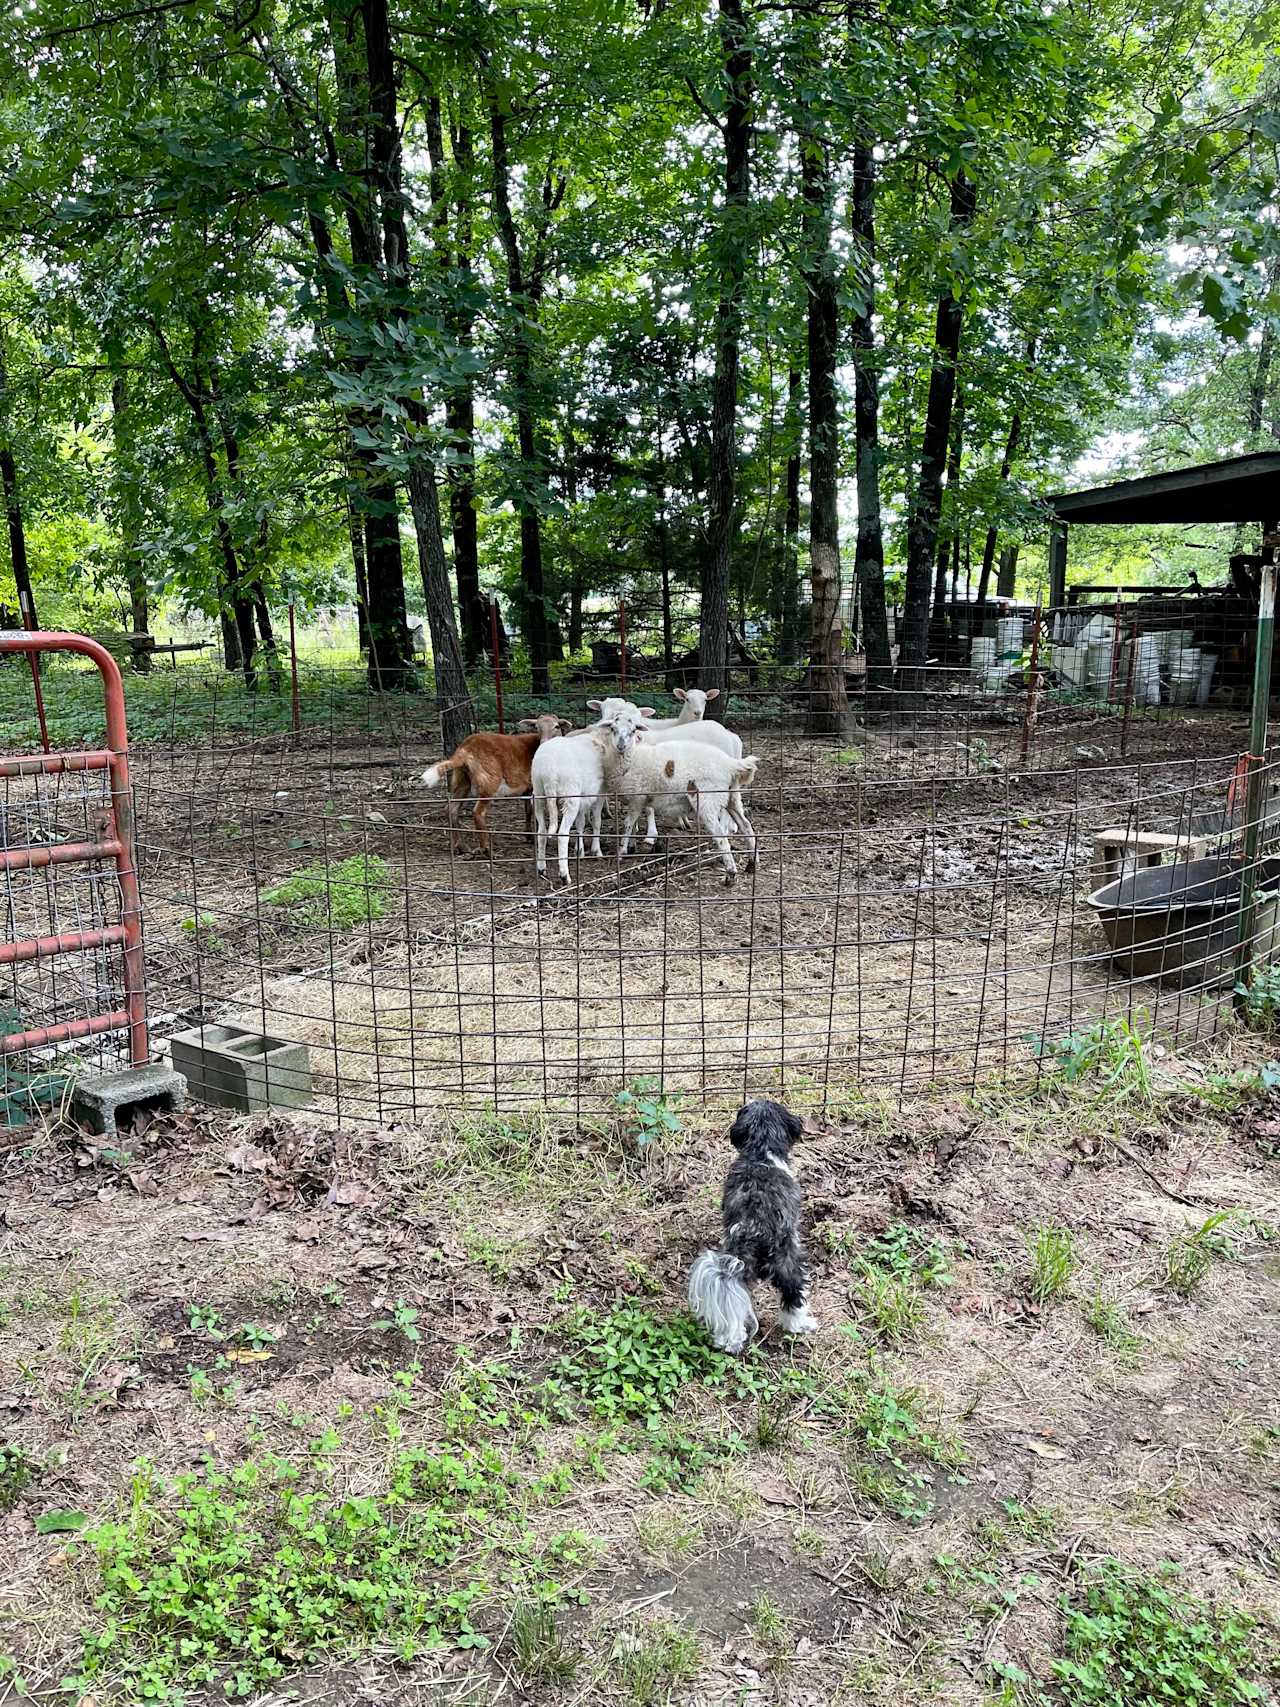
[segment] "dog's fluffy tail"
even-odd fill
[[[742,1350],[758,1325],[750,1294],[743,1280],[743,1264],[739,1258],[720,1252],[705,1250],[697,1258],[690,1273],[688,1295],[690,1311],[707,1329],[718,1348],[735,1354]]]
[[[446,758],[431,767],[422,774],[422,781],[428,789],[436,789],[447,779],[457,763],[464,762]]]

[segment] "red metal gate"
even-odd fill
[[[118,1030],[128,1030],[130,1066],[145,1066],[149,1058],[142,939],[141,901],[134,856],[125,699],[119,666],[100,643],[84,636],[57,632],[0,632],[0,655],[17,653],[74,652],[92,659],[101,674],[105,699],[106,746],[98,750],[58,752],[0,759],[0,779],[99,771],[107,773],[108,790],[92,824],[94,839],[0,848],[0,869],[8,873],[51,866],[114,861],[119,888],[119,923],[0,943],[0,966],[118,945],[121,949],[124,1007],[0,1036],[0,1055]]]

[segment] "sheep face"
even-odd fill
[[[553,714],[543,714],[535,718],[524,719],[516,724],[517,733],[538,733],[540,744],[557,737],[566,735],[572,732],[572,723]]]
[[[693,719],[700,720],[707,715],[707,701],[719,699],[720,693],[719,688],[709,688],[704,692],[699,688],[676,688],[676,698],[684,701],[693,714]]]
[[[618,755],[625,760],[637,744],[644,739],[645,719],[653,714],[651,708],[640,708],[629,705],[617,711],[602,725]]]

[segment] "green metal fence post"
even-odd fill
[[[1255,911],[1256,867],[1261,828],[1264,769],[1268,742],[1268,715],[1272,667],[1277,571],[1274,561],[1265,561],[1262,568],[1253,689],[1249,765],[1246,796],[1246,819],[1244,827],[1239,946],[1237,952],[1235,1005],[1238,1011],[1245,1006],[1251,975]]]

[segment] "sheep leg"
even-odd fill
[[[594,858],[602,858],[600,835],[602,813],[605,803],[605,796],[601,794],[596,796],[590,807],[592,835],[591,853]]]
[[[647,850],[652,850],[656,844],[657,838],[657,828],[654,808],[651,803],[647,807],[647,819],[644,845]]]
[[[535,835],[535,869],[538,878],[546,878],[546,849],[548,825],[547,809],[549,804],[544,797],[539,796],[535,799],[534,810],[536,830]]]
[[[583,799],[578,802],[575,813],[574,824],[577,835],[577,857],[580,862],[586,855],[585,835],[586,823],[590,807],[587,799]]]
[[[735,789],[730,792],[727,810],[729,815],[746,840],[748,852],[743,868],[749,872],[755,869],[757,861],[756,850],[757,846],[753,828],[743,806],[740,790]]]
[[[736,881],[737,870],[729,840],[724,831],[725,827],[722,809],[712,800],[700,797],[698,803],[698,818],[704,831],[717,847],[726,873],[725,882],[727,887]]]
[[[464,795],[455,785],[451,790],[447,806],[447,814],[450,831],[450,846],[453,853],[459,855],[462,851],[462,835],[460,819],[460,810]]]
[[[629,851],[630,841],[643,808],[643,801],[638,798],[627,798],[622,839],[619,849],[619,857],[626,857]]]
[[[488,815],[492,800],[486,797],[477,800],[473,812],[473,824],[477,838],[477,856],[492,859],[492,843],[488,828]]]
[[[556,834],[557,840],[557,864],[561,883],[567,887],[570,882],[568,859],[568,851],[570,835],[575,822],[578,808],[578,801],[574,798],[564,801],[560,808],[559,817]]]

